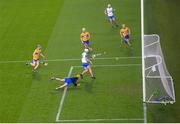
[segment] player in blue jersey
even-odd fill
[[[90,62],[92,65],[92,63],[88,58],[88,54],[89,50],[88,49],[84,49],[84,52],[82,54],[82,58],[81,59],[82,65],[84,69],[84,70],[80,75],[82,78],[85,73],[90,73],[92,79],[96,79],[95,78],[92,71],[92,70],[90,66]]]
[[[72,84],[76,87],[80,85],[79,83],[78,85],[78,80],[80,77],[80,75],[75,75],[77,76],[71,77],[59,78],[55,77],[51,77],[51,80],[57,80],[64,83],[64,84],[60,86],[55,88],[56,90],[69,86],[71,84]]]

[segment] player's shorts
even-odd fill
[[[109,21],[110,20],[114,19],[114,16],[108,16]]]
[[[82,66],[85,68],[89,67],[89,63],[82,63]]]
[[[83,41],[84,46],[85,45],[89,45],[89,40],[85,40],[87,41]]]
[[[33,59],[32,62],[35,63],[39,61],[39,59]]]
[[[127,35],[122,38],[125,40],[129,40],[129,35]]]
[[[71,84],[72,82],[71,78],[64,78],[65,82],[66,84],[67,82],[67,85]]]

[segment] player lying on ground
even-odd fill
[[[80,35],[80,39],[85,48],[88,48],[89,50],[93,50],[92,49],[89,44],[90,44],[90,33],[88,31],[87,32],[85,28],[82,28],[82,33]]]
[[[84,66],[84,71],[80,74],[82,78],[85,73],[90,73],[91,77],[91,78],[95,79],[94,75],[93,74],[92,70],[89,63],[91,63],[92,65],[92,63],[88,58],[88,54],[89,50],[88,49],[84,49],[84,52],[82,54],[82,58],[81,59],[83,68]]]
[[[118,26],[115,19],[114,12],[116,10],[112,8],[111,4],[108,4],[108,5],[104,12],[105,14],[106,16],[107,14],[108,19],[112,26],[113,27],[118,27]]]
[[[120,30],[121,42],[121,46],[124,42],[128,44],[128,46],[131,46],[130,39],[130,33],[131,33],[129,28],[124,25],[126,24],[122,24],[122,26]]]
[[[42,53],[41,46],[38,44],[36,47],[36,48],[33,53],[33,58],[32,62],[28,62],[25,64],[30,64],[33,68],[33,70],[36,70],[39,66],[39,62],[40,64],[39,59],[39,57],[42,56],[44,60],[45,58],[45,57]],[[49,64],[43,61],[43,64],[45,65]]]
[[[64,84],[60,86],[55,88],[56,90],[69,86],[71,84],[72,84],[76,87],[80,85],[79,83],[78,85],[78,80],[80,77],[80,75],[75,75],[77,76],[71,77],[59,78],[55,77],[51,77],[51,80],[57,80],[64,83]]]

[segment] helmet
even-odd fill
[[[83,27],[82,30],[82,32],[85,32],[86,30],[87,29]]]
[[[36,47],[40,49],[41,49],[41,45],[39,44],[38,43]]]

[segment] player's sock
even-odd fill
[[[56,87],[55,90],[59,90],[60,88],[61,87]]]
[[[56,78],[55,77],[51,77],[50,80],[55,80]]]
[[[35,69],[31,70],[34,72],[37,72],[37,70]]]
[[[26,65],[28,65],[32,62],[27,61],[29,62],[26,62]]]
[[[83,79],[83,74],[80,74],[81,79]]]
[[[96,77],[95,76],[91,76],[92,79],[96,79]]]

